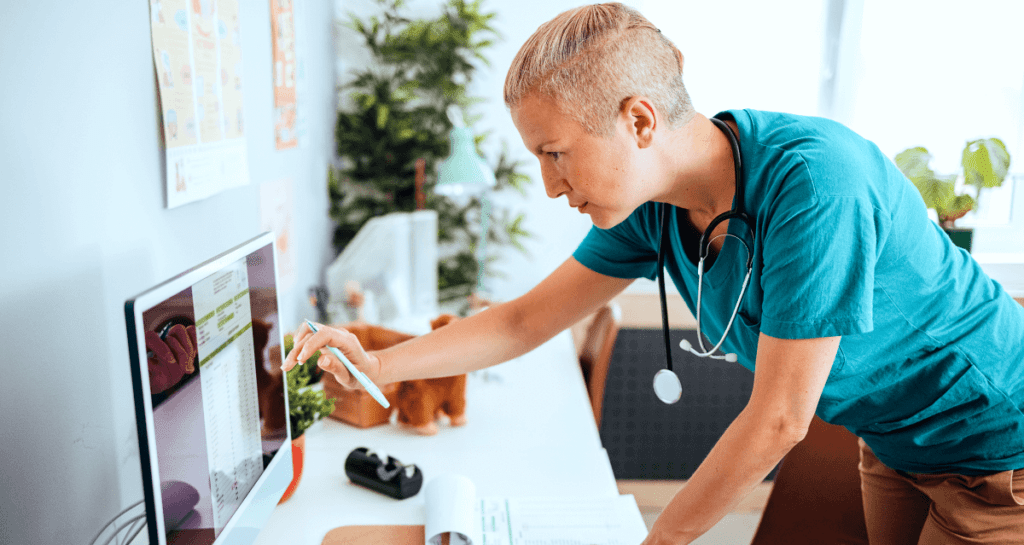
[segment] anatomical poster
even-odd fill
[[[238,0],[150,0],[152,40],[166,152],[166,183],[167,207],[172,208],[211,196],[225,189],[249,184],[244,129],[239,9]]]

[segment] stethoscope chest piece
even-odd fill
[[[677,375],[672,371],[668,369],[661,369],[655,374],[653,382],[653,388],[658,399],[667,404],[673,404],[679,401],[681,397],[681,384]]]

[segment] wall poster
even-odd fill
[[[241,44],[238,0],[150,0],[153,51],[158,83],[166,152],[166,185],[167,207],[172,208],[211,196],[225,189],[249,184],[244,130]]]
[[[297,69],[294,0],[270,0],[273,50],[274,114],[275,138],[276,148],[280,150],[297,147],[298,143],[297,126],[297,98],[296,91]]]

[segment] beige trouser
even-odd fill
[[[1024,469],[979,476],[968,476],[950,473],[938,474],[918,474],[899,472],[886,467],[860,439],[860,464],[861,484],[867,530],[871,545],[996,544],[1024,544]]]

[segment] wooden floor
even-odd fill
[[[620,494],[632,494],[641,510],[656,510],[660,512],[669,502],[676,492],[686,484],[685,480],[676,481],[656,480],[618,480],[617,483]],[[762,513],[773,484],[769,480],[758,486],[750,495],[742,500],[731,512],[739,514]]]
[[[756,532],[765,505],[772,486],[772,482],[765,482],[758,486],[748,497],[744,499],[729,513],[724,516],[713,528],[696,540],[690,545],[749,545]],[[633,495],[649,532],[665,507],[678,490],[685,485],[687,481],[663,481],[617,480],[620,493]]]

